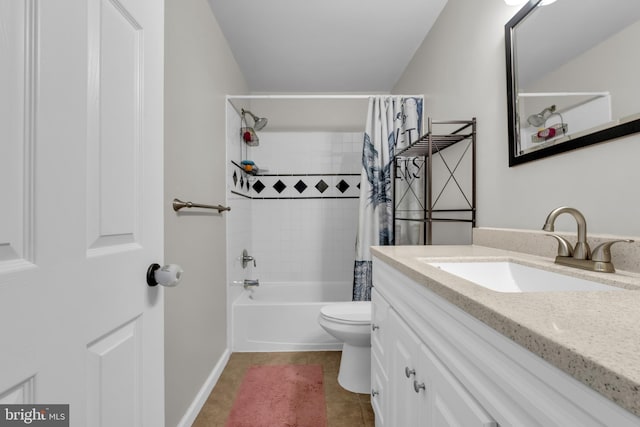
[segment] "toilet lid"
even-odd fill
[[[356,323],[371,323],[371,301],[354,301],[356,302],[335,303],[328,305],[322,307],[320,311],[324,317],[341,321],[346,321]]]

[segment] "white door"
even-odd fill
[[[144,276],[150,263],[162,263],[163,249],[162,179],[163,73],[163,5],[155,0],[0,0],[0,404],[70,404],[70,426],[164,426],[163,338],[163,290],[147,286]]]

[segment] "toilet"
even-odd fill
[[[366,394],[370,394],[371,356],[371,301],[355,301],[353,302],[343,302],[330,304],[322,307],[320,311],[319,322],[320,326],[335,338],[344,343],[338,377],[338,383],[344,388],[352,392]]]

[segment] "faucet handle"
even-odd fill
[[[253,261],[253,264],[255,268],[256,266],[256,261],[254,257],[249,255],[246,249],[244,249],[240,258],[238,259],[240,259],[242,263],[242,267],[245,268],[249,262]]]
[[[555,238],[558,242],[558,247],[557,256],[571,257],[573,254],[573,250],[572,245],[569,241],[562,237],[558,235],[554,234],[548,234],[546,235]]]
[[[595,247],[593,250],[591,259],[594,261],[605,262],[611,262],[611,254],[610,249],[613,244],[620,242],[624,242],[631,243],[635,240],[627,239],[617,239],[619,240],[614,240],[603,243]]]

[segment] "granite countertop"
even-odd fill
[[[394,246],[372,247],[372,254],[507,337],[636,415],[640,417],[640,274],[620,271],[613,273],[596,273],[558,265],[549,258],[475,245],[459,246]],[[427,264],[425,258],[429,261],[508,260],[624,288],[620,291],[578,291],[507,293],[492,291]]]

